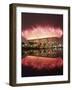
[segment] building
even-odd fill
[[[58,48],[61,47],[62,49],[63,45],[63,39],[61,38],[54,37],[50,38],[46,38],[38,39],[28,40],[24,42],[23,43],[23,47],[26,48],[56,48],[54,47]]]

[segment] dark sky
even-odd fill
[[[22,30],[27,29],[25,28],[30,28],[34,25],[39,25],[37,24],[42,25],[48,25],[56,27],[60,27],[62,30],[63,26],[63,15],[51,14],[43,14],[29,13],[22,13]]]

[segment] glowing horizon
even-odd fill
[[[54,28],[56,27],[48,26],[44,26],[39,25],[35,26],[34,28],[34,26],[31,28],[26,29],[22,31],[22,37],[23,37],[27,40],[38,39],[45,38],[54,37],[58,37],[58,38],[62,37],[63,33],[62,29],[58,27]]]

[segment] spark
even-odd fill
[[[36,39],[46,38],[53,37],[59,37],[60,38],[63,34],[63,32],[61,28],[57,27],[53,27],[48,25],[46,26],[36,25],[34,28],[34,26],[31,28],[26,29],[22,31],[22,37],[26,38],[27,40]]]

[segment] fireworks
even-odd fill
[[[26,38],[27,40],[36,39],[44,38],[53,37],[61,37],[63,33],[61,29],[60,28],[52,27],[47,25],[47,26],[36,25],[36,27],[32,26],[34,27],[23,30],[22,35],[22,37]]]

